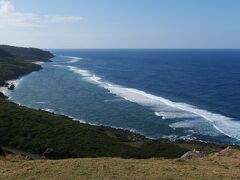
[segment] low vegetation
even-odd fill
[[[130,159],[108,158],[91,158],[75,159],[52,161],[47,160],[43,161],[24,161],[20,160],[4,161],[0,161],[0,179],[50,179],[54,180],[73,179],[125,179],[123,180],[132,179],[142,179],[157,180],[161,179],[172,180],[201,179],[214,180],[218,179],[235,180],[240,179],[240,151],[234,150],[229,153],[217,156],[212,154],[203,158],[196,158],[185,161],[177,159],[158,159],[136,160]]]
[[[1,145],[26,151],[37,154],[41,154],[48,148],[54,149],[59,154],[59,158],[80,157],[113,157],[136,158],[165,157],[170,158],[178,157],[185,153],[188,149],[169,142],[155,142],[148,140],[139,141],[137,146],[135,141],[131,141],[131,136],[127,135],[124,138],[124,132],[120,137],[118,131],[112,130],[108,127],[106,130],[102,127],[88,125],[75,122],[63,116],[56,115],[46,112],[29,109],[4,100],[0,100],[0,143]]]

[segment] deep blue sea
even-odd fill
[[[56,56],[51,63],[42,64],[43,69],[21,78],[18,85],[14,91],[8,93],[11,100],[26,106],[67,115],[82,122],[99,125],[103,125],[127,129],[141,133],[152,138],[177,138],[199,140],[221,143],[240,143],[240,50],[159,50],[155,49],[141,50],[95,50],[51,50]]]

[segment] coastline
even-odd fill
[[[0,93],[1,93],[6,96],[8,90],[9,91],[12,85],[13,89],[12,90],[17,87],[17,86],[19,82],[21,77],[22,78],[24,76],[26,76],[24,75],[16,79],[13,79],[5,81],[5,85],[1,86],[0,87]],[[45,63],[46,62],[40,61],[36,61],[32,62],[33,64],[41,66],[41,65]],[[30,73],[34,72],[35,72],[35,71],[34,69],[33,71],[29,73],[25,75],[32,74]]]
[[[80,120],[68,115],[63,114],[65,113],[60,113],[53,111],[49,111],[45,109],[37,109],[40,111],[51,114],[56,116],[60,116],[66,118],[66,120],[68,120],[72,121],[78,125],[84,125],[101,128],[103,130],[108,130],[116,133],[123,136],[123,137],[127,137],[128,140],[133,141],[137,141],[156,142],[163,142],[177,144],[181,144],[183,143],[195,145],[210,146],[217,148],[221,148],[224,149],[228,147],[229,146],[233,147],[237,149],[240,149],[240,145],[238,144],[224,143],[220,143],[208,141],[190,139],[165,137],[156,138],[152,138],[145,135],[137,131],[125,128],[116,127],[112,126],[108,126],[100,124],[94,124],[90,123]],[[35,108],[31,108],[29,109],[33,109]]]
[[[143,159],[154,158],[158,157],[171,158],[176,158],[181,156],[184,152],[190,151],[194,149],[201,151],[207,155],[207,154],[220,151],[224,149],[230,145],[228,144],[219,144],[207,142],[195,141],[190,141],[179,139],[172,141],[168,139],[150,139],[140,134],[127,130],[104,126],[100,126],[87,124],[77,121],[64,115],[60,115],[52,112],[48,112],[40,109],[38,110],[19,105],[9,100],[2,100],[8,103],[7,107],[12,104],[12,106],[17,108],[22,109],[26,112],[33,112],[35,115],[40,114],[28,122],[34,122],[37,117],[50,117],[54,119],[61,119],[63,126],[57,131],[62,131],[64,135],[63,138],[68,138],[64,140],[71,141],[74,150],[76,148],[78,153],[79,152],[83,151],[78,147],[78,143],[85,145],[85,141],[91,144],[91,142],[96,149],[95,144],[103,144],[105,150],[104,150],[102,154],[97,151],[93,151],[94,154],[96,153],[99,155],[88,155],[81,156],[75,155],[71,155],[72,149],[69,151],[58,151],[61,146],[61,142],[59,145],[59,139],[55,136],[50,136],[51,142],[53,139],[56,144],[57,142],[57,146],[53,147],[50,145],[44,145],[46,140],[43,141],[42,144],[45,148],[39,151],[32,150],[28,145],[26,149],[24,148],[19,148],[22,146],[14,146],[6,144],[2,144],[4,148],[13,149],[12,154],[15,154],[14,151],[19,151],[24,152],[29,155],[34,154],[40,156],[44,156],[44,152],[52,148],[53,152],[57,152],[56,157],[49,157],[55,159],[75,158],[88,157],[109,157],[105,155],[102,155],[110,153],[105,147],[112,147],[110,143],[106,146],[106,141],[99,141],[97,137],[104,135],[108,140],[112,139],[112,143],[120,144],[119,149],[112,149],[116,154],[110,156],[113,157],[132,158]],[[40,122],[44,121],[40,126],[46,127],[39,131],[38,130],[38,122],[32,124],[35,126],[27,126],[25,133],[29,132],[29,127],[33,130],[36,129],[38,134],[36,137],[41,136],[45,129],[49,129],[48,130],[47,134],[50,133],[54,135],[58,122],[54,121],[57,124],[53,125],[53,128],[49,128],[49,125],[48,118],[44,119],[40,118]],[[81,136],[77,135],[80,139],[77,143],[74,135],[72,136],[72,131],[70,132],[65,128],[70,126],[74,128],[71,130],[80,129],[74,133],[78,133],[82,134]],[[127,149],[127,155],[118,155],[118,151],[124,151],[125,146],[129,146],[135,149],[132,155]],[[240,147],[232,145],[231,147],[235,149],[240,149]],[[81,133],[90,131],[90,134],[84,135]],[[33,140],[33,142],[25,142],[28,143],[34,143],[29,146],[33,146],[36,140]],[[100,152],[101,152],[101,146],[99,148]],[[28,121],[27,118],[24,124]],[[29,156],[33,159],[35,157]],[[123,145],[123,149],[120,148]],[[86,151],[88,153],[90,149]],[[142,155],[141,151],[144,152]],[[1,103],[1,97],[0,100]]]
[[[28,107],[16,103],[4,96],[0,99],[1,107],[1,114],[4,119],[0,120],[4,123],[10,121],[9,125],[3,126],[1,146],[15,150],[20,150],[24,152],[43,156],[44,152],[52,149],[56,156],[51,158],[61,159],[70,158],[93,157],[107,157],[138,158],[142,159],[159,157],[170,158],[175,158],[179,157],[186,152],[194,149],[198,149],[206,153],[215,152],[225,148],[231,144],[221,144],[184,139],[174,139],[164,138],[152,139],[142,134],[126,129],[101,125],[95,125],[79,121],[79,120],[61,113]],[[39,64],[40,62],[31,62],[32,65],[36,63],[40,67],[37,69],[31,69],[23,75],[16,73],[17,80],[9,80],[9,84],[13,82],[17,86],[20,79],[24,76],[42,69]],[[62,132],[62,138],[56,137],[56,131]],[[31,139],[28,139],[22,134],[28,134],[29,137],[35,137]],[[62,147],[62,142],[67,143],[63,149]],[[7,91],[5,86],[0,89]],[[18,143],[20,139],[22,143]],[[38,146],[36,142],[40,144]]]
[[[104,131],[108,131],[113,132],[119,136],[122,137],[126,138],[130,141],[137,141],[156,142],[163,142],[176,144],[180,144],[185,143],[191,145],[210,146],[217,148],[225,148],[229,146],[230,145],[236,148],[240,148],[240,146],[236,144],[223,144],[214,142],[197,140],[178,138],[173,138],[165,137],[159,138],[153,139],[155,138],[148,137],[143,134],[136,131],[133,131],[129,129],[117,127],[108,126],[99,124],[92,124],[75,118],[71,116],[67,115],[63,113],[59,113],[54,111],[50,111],[45,109],[37,109],[29,107],[26,107],[30,109],[41,111],[55,116],[59,116],[65,118],[65,119],[70,121],[76,123],[76,125],[81,125],[86,126],[97,127],[103,130]],[[10,102],[15,104],[19,106],[15,101],[9,100]],[[18,79],[16,80],[9,81],[12,82],[17,82],[20,80]],[[25,107],[24,105],[20,105],[20,106]],[[6,98],[8,98],[7,95]]]
[[[46,109],[39,109],[33,108],[18,104],[10,99],[10,102],[19,105],[23,107],[26,107],[30,109],[36,110],[50,114],[55,116],[59,116],[65,118],[65,119],[75,123],[77,125],[84,125],[93,127],[97,127],[103,130],[104,131],[110,131],[115,133],[123,137],[125,137],[130,141],[141,141],[156,142],[161,141],[159,142],[164,142],[176,144],[181,143],[191,144],[200,145],[208,145],[213,146],[219,148],[225,148],[229,146],[229,145],[238,148],[240,148],[240,146],[236,144],[229,144],[231,143],[226,144],[208,141],[197,140],[180,138],[163,137],[159,138],[153,138],[146,136],[143,134],[139,132],[134,130],[135,131],[125,128],[116,127],[112,126],[108,126],[100,124],[94,124],[83,121],[75,118],[66,114],[48,110]]]
[[[45,111],[44,112],[59,116],[62,116],[69,120],[76,122],[77,124],[86,125],[97,127],[101,127],[103,129],[117,132],[119,134],[126,137],[127,136],[129,140],[134,141],[138,140],[155,141],[163,141],[176,143],[181,142],[185,142],[190,144],[193,143],[207,144],[211,145],[213,144],[217,146],[231,145],[235,145],[230,143],[226,144],[222,144],[214,142],[209,142],[197,140],[190,139],[176,138],[163,137],[155,139],[146,136],[136,131],[131,131],[130,129],[126,129],[117,127],[107,126],[99,124],[94,124],[88,123],[72,117],[64,114],[65,113],[60,113],[52,111],[51,112],[47,110],[42,109],[38,109],[41,111]],[[1,92],[5,98],[9,98],[6,95],[9,90],[9,88],[12,84],[15,88],[17,86],[21,78],[26,75],[29,75],[30,73],[38,71],[42,69],[41,65],[45,63],[46,62],[51,62],[50,58],[49,58],[45,61],[32,61],[31,63],[39,66],[39,69],[33,69],[29,72],[23,75],[21,75],[16,79],[4,81],[6,85],[0,87],[0,94],[1,96]],[[13,101],[11,101],[12,103],[16,104],[18,104]],[[35,109],[30,107],[29,107],[29,109]]]
[[[19,82],[19,79],[12,79],[14,80],[9,80],[5,81],[5,85],[4,86],[0,86],[0,93],[4,94],[5,96],[8,90],[9,92],[9,88],[11,88],[12,84],[15,88],[18,84]]]
[[[0,86],[0,94],[1,92],[4,96],[8,97],[6,96],[7,92],[11,89],[12,91],[15,87],[16,88],[20,80],[20,78],[23,78],[21,77],[26,76],[24,75],[16,79],[7,80],[3,83],[6,83],[2,86]],[[39,65],[42,69],[41,65],[45,63],[46,62],[40,61],[35,61],[31,63],[34,63],[32,64]],[[38,70],[34,70],[32,71],[27,74],[26,75],[27,75],[33,72],[37,71]],[[12,89],[11,88],[12,85]]]
[[[100,124],[93,124],[77,119],[66,114],[48,110],[46,109],[38,109],[30,107],[27,108],[41,111],[55,115],[64,117],[79,124],[92,126],[99,127],[113,131],[115,131],[123,135],[124,136],[126,135],[130,137],[129,140],[134,141],[138,140],[157,141],[163,141],[176,143],[181,142],[185,142],[190,144],[193,143],[206,144],[220,146],[224,146],[231,145],[240,147],[239,146],[239,145],[228,143],[222,144],[224,143],[219,143],[215,142],[198,140],[190,139],[179,138],[163,137],[158,138],[154,139],[155,138],[148,137],[141,133],[130,129],[118,127],[108,126]],[[30,74],[33,72],[39,71],[37,70],[32,70],[32,71],[25,75],[21,76],[20,75],[18,79],[9,80],[5,81],[6,85],[4,86],[0,86],[0,95],[1,93],[6,97],[4,98],[8,99],[7,94],[8,91],[10,91],[10,86],[12,85],[16,88],[21,78]],[[38,65],[42,68],[41,64],[43,64],[47,62],[39,61],[35,61],[31,63]],[[11,100],[10,100],[12,103],[17,104],[17,103]],[[47,61],[50,62],[52,61]]]

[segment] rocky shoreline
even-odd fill
[[[114,134],[117,138],[127,139],[129,141],[148,141],[155,142],[153,141],[160,142],[165,142],[170,143],[168,142],[180,144],[183,143],[193,144],[197,145],[206,146],[206,145],[211,146],[215,148],[225,148],[229,146],[230,145],[236,148],[239,148],[240,146],[239,145],[229,144],[220,144],[211,142],[207,142],[195,140],[175,139],[167,138],[163,138],[155,139],[149,138],[144,135],[137,132],[133,132],[127,129],[117,128],[108,126],[98,125],[94,125],[86,123],[83,123],[71,117],[53,112],[46,111],[42,109],[38,109],[38,111],[40,111],[56,116],[60,116],[65,118],[65,119],[73,122],[77,124],[75,125],[85,125],[97,127],[102,131],[107,133],[110,132]],[[15,86],[14,84],[10,84],[9,82],[5,84],[7,84],[8,90],[14,90]],[[0,98],[8,99],[8,98],[5,94],[0,91]],[[9,88],[12,86],[14,86],[13,88]],[[15,102],[11,102],[14,103],[15,105]]]
[[[188,146],[199,147],[198,151],[199,150],[203,151],[206,147],[207,149],[211,149],[211,153],[214,152],[218,153],[217,152],[221,151],[229,146],[228,144],[219,144],[207,142],[199,141],[176,139],[175,141],[166,138],[152,139],[148,138],[145,136],[141,134],[125,129],[116,128],[105,126],[89,125],[91,124],[82,123],[64,115],[60,115],[52,112],[48,112],[40,109],[37,111],[41,111],[50,115],[63,117],[66,121],[70,121],[76,124],[76,126],[81,125],[79,126],[93,127],[97,127],[99,132],[100,131],[106,134],[111,134],[111,136],[115,137],[122,140],[122,141],[129,142],[147,142],[159,144],[159,143],[163,144],[165,143]],[[22,158],[23,159],[28,160],[49,159],[63,159],[66,157],[64,157],[57,151],[51,148],[46,148],[46,150],[41,154],[34,154],[16,149],[14,149],[6,147],[0,147],[0,152],[2,152],[2,154],[12,154],[13,156],[17,156]],[[236,145],[232,145],[230,146],[234,149],[240,149],[240,146]]]
[[[81,122],[68,116],[54,113],[55,112],[50,112],[40,109],[38,110],[41,111],[57,116],[61,116],[70,121],[72,121],[78,125],[87,125],[97,127],[102,131],[106,132],[106,133],[110,132],[114,134],[115,136],[119,138],[126,139],[129,141],[148,141],[155,142],[153,141],[160,142],[175,143],[179,144],[184,143],[206,146],[206,145],[211,146],[215,148],[225,148],[229,146],[231,144],[221,144],[209,142],[205,142],[196,140],[190,140],[176,139],[166,138],[152,139],[147,137],[142,134],[135,132],[133,132],[127,129],[115,128],[109,126],[95,125],[90,124]],[[1,87],[7,90],[14,90],[17,80],[10,80],[5,82],[4,86]],[[9,99],[8,98],[2,90],[0,88],[0,98],[7,99]],[[39,62],[33,63],[38,65],[42,68],[39,69],[43,69],[40,65],[45,62],[43,62],[37,61]],[[237,145],[233,145],[233,147],[238,148],[240,147]],[[36,71],[38,70],[34,70],[29,73],[31,73]]]

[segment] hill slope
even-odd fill
[[[171,180],[176,179],[180,180],[191,179],[207,179],[211,180],[220,179],[240,179],[240,151],[234,150],[230,153],[218,156],[212,155],[202,158],[192,159],[188,161],[178,160],[155,159],[141,160],[127,160],[115,158],[78,159],[70,160],[46,161],[19,161],[19,160],[12,162],[0,161],[0,179],[50,179],[54,180],[69,179],[139,179],[150,179],[152,180],[167,179]]]
[[[101,127],[78,123],[66,117],[52,114],[47,112],[34,110],[19,106],[6,100],[0,99],[0,144],[9,147],[37,154],[43,154],[45,150],[49,148],[54,149],[57,153],[56,158],[93,157],[113,157],[136,158],[164,157],[171,158],[175,158],[180,156],[190,149],[183,147],[174,143],[161,141],[153,141],[146,139],[142,136],[122,130],[117,130],[110,128]]]
[[[39,61],[43,61],[47,62],[51,61],[49,59],[53,57],[54,57],[50,52],[41,50],[40,49],[30,48],[14,47],[12,46],[0,45],[0,86],[3,85],[6,80],[9,80],[18,78],[31,72],[36,71],[41,69],[41,66],[37,65],[32,62]]]

